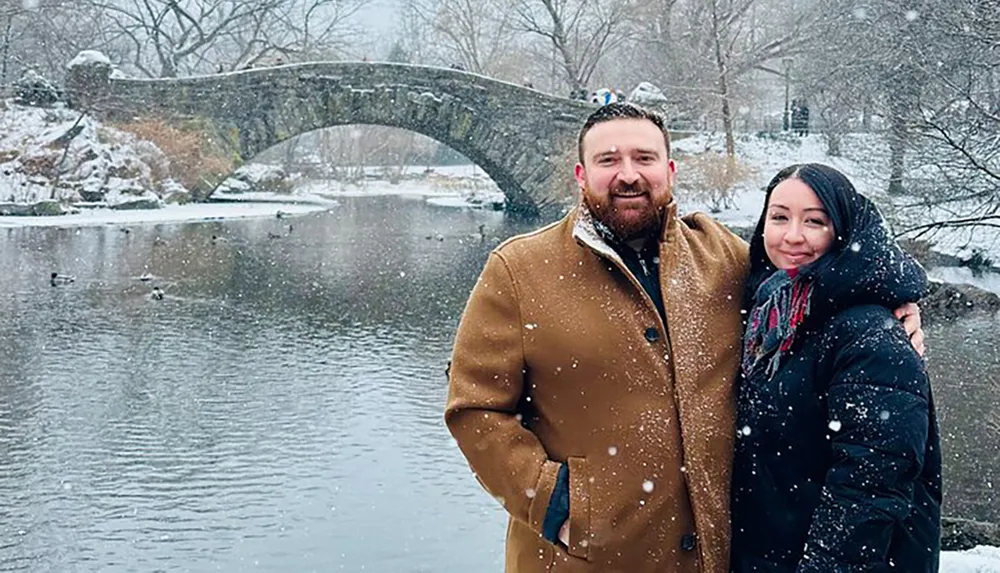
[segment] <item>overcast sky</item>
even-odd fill
[[[371,4],[363,9],[360,14],[360,20],[362,24],[371,29],[380,33],[385,33],[393,31],[397,23],[396,18],[399,11],[402,0],[374,0]]]

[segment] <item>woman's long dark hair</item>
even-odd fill
[[[744,307],[749,308],[758,287],[765,279],[777,270],[768,258],[764,245],[764,228],[767,217],[767,212],[773,191],[783,181],[794,178],[800,180],[813,190],[819,198],[833,224],[835,235],[834,243],[822,259],[832,259],[851,243],[853,233],[859,212],[869,210],[865,207],[871,204],[862,198],[853,185],[844,174],[832,167],[823,164],[808,163],[792,165],[781,170],[772,179],[767,186],[764,206],[750,242],[750,272],[744,296]]]

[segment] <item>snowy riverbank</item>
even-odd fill
[[[970,550],[961,552],[942,552],[941,558],[940,573],[1000,573],[1000,548],[994,547],[981,546]]]
[[[159,209],[122,211],[109,209],[92,209],[82,210],[78,213],[59,216],[35,217],[11,216],[0,217],[0,227],[79,227],[101,225],[127,225],[157,223],[175,223],[217,220],[274,217],[280,213],[288,215],[300,215],[332,208],[334,203],[330,202],[326,205],[317,204],[269,201],[256,203],[213,203],[178,205],[168,205]]]

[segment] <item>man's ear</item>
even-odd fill
[[[576,163],[574,171],[574,176],[578,184],[578,186],[582,191],[586,186],[586,174],[584,166],[580,163]]]
[[[668,159],[668,176],[671,186],[673,186],[676,177],[677,167],[675,161],[672,159]]]

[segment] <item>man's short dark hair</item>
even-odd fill
[[[658,127],[663,134],[668,158],[670,157],[670,137],[664,118],[659,114],[630,103],[616,102],[598,108],[589,116],[581,129],[578,138],[578,148],[579,162],[584,165],[583,144],[584,137],[591,128],[600,123],[621,119],[637,119],[648,120]]]

